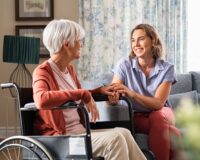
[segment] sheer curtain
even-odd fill
[[[86,31],[85,44],[82,50],[82,55],[77,65],[79,74],[81,80],[95,80],[101,77],[102,74],[110,73],[117,61],[122,57],[128,56],[130,52],[130,33],[132,28],[139,23],[148,23],[154,26],[157,30],[162,40],[165,47],[166,59],[172,63],[175,64],[177,72],[184,72],[186,65],[186,53],[187,47],[186,43],[187,33],[187,0],[147,0],[143,1],[139,0],[79,0],[79,13],[80,17],[79,21]]]

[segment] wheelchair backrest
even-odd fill
[[[25,104],[28,103],[35,101],[33,99],[33,89],[31,88],[19,88],[20,100],[21,106],[19,107],[24,107]]]
[[[22,126],[21,125],[22,129],[22,135],[31,136],[29,135],[34,135],[34,131],[33,128],[34,128],[33,126],[36,115],[36,111],[26,111],[20,110],[21,114],[21,121],[20,119]],[[25,104],[33,102],[33,89],[31,88],[19,88],[20,106],[20,108],[23,108]]]

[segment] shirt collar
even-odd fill
[[[160,70],[163,70],[164,69],[163,60],[159,58],[156,60],[156,63],[154,68],[153,75],[158,74]],[[141,70],[138,64],[138,58],[136,57],[131,59],[132,67],[134,69],[137,71],[141,71]]]
[[[138,58],[136,57],[131,59],[132,67],[134,69],[137,71],[141,71],[139,66],[138,63]]]

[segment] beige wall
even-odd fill
[[[15,3],[14,5],[15,0],[1,0],[0,11],[0,83],[7,82],[10,74],[16,65],[16,64],[7,63],[3,63],[2,60],[2,54],[3,36],[7,34],[8,35],[14,35],[15,33],[15,25],[44,25],[48,23],[49,22],[43,21],[15,21]],[[11,98],[11,96],[8,90],[4,90],[0,89],[0,127],[5,126],[14,126],[18,125],[16,116],[17,116],[13,98]],[[78,0],[54,0],[54,17],[55,19],[59,19],[63,18],[70,19],[76,21],[78,21]],[[31,73],[36,66],[37,65],[27,65]],[[40,63],[45,60],[41,59]]]

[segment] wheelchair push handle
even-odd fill
[[[13,83],[1,83],[1,85],[0,85],[2,89],[10,88],[15,87],[15,84]]]

